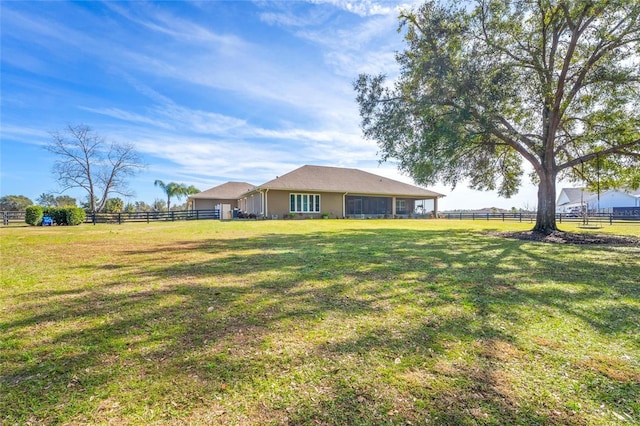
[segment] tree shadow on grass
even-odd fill
[[[624,264],[604,263],[597,274],[583,274],[594,269],[590,261],[574,257],[566,266],[562,247],[549,251],[531,243],[490,238],[463,231],[351,230],[340,233],[274,234],[250,238],[200,240],[142,250],[121,249],[108,264],[114,278],[90,289],[29,292],[23,302],[24,313],[0,322],[5,360],[0,384],[6,396],[0,406],[7,422],[39,421],[44,423],[117,419],[156,421],[173,417],[204,421],[203,406],[215,407],[215,423],[370,424],[399,424],[428,421],[433,424],[515,424],[524,419],[531,424],[586,424],[584,417],[558,404],[551,394],[540,396],[522,395],[507,368],[533,362],[516,331],[528,328],[531,311],[547,310],[548,314],[583,322],[600,334],[626,333],[636,325],[638,309],[623,300],[639,296],[639,288],[627,285],[634,276]],[[600,389],[618,390],[622,400],[602,402],[629,411],[625,398],[638,384],[614,380],[601,373],[593,395]],[[580,287],[580,291],[527,289],[543,282]],[[580,249],[593,254],[603,249],[591,247]]]

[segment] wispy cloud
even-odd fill
[[[43,146],[47,144],[51,141],[51,132],[29,126],[21,126],[2,123],[0,126],[0,135],[3,142],[2,144],[5,148],[8,141],[22,141],[20,142],[39,146]]]
[[[402,38],[397,32],[399,11],[412,6],[406,4],[368,1],[356,2],[337,0],[327,1],[319,0],[314,3],[348,11],[362,19],[355,19],[348,25],[332,20],[330,13],[311,15],[307,9],[301,9],[295,6],[282,6],[278,12],[269,11],[260,15],[264,22],[284,28],[300,39],[313,44],[319,48],[325,62],[337,75],[352,79],[360,72],[375,73],[396,74],[398,68],[395,58],[394,51],[402,49]]]
[[[208,28],[197,24],[192,20],[188,20],[167,12],[151,3],[140,4],[140,8],[132,9],[121,7],[117,2],[106,2],[105,4],[109,9],[132,22],[150,30],[190,44],[207,44],[216,45],[218,49],[227,50],[243,49],[245,46],[243,39],[232,34],[223,34],[212,31]]]
[[[389,2],[380,2],[368,0],[360,0],[356,1],[346,0],[313,0],[312,3],[323,4],[330,4],[340,9],[365,17],[377,15],[386,15],[394,13],[396,10],[396,6]]]
[[[119,108],[94,108],[85,106],[81,106],[80,109],[102,115],[114,118],[132,123],[145,124],[151,125],[155,127],[167,129],[172,129],[173,126],[163,121],[151,118],[146,114],[142,114],[126,111]]]

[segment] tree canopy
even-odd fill
[[[120,213],[124,210],[125,204],[124,206],[124,201],[120,198],[118,197],[114,197],[116,198],[110,198],[106,201],[104,209],[106,213]]]
[[[109,143],[86,125],[68,125],[65,131],[53,133],[51,143],[47,146],[47,150],[56,155],[53,171],[62,187],[62,191],[73,188],[81,188],[87,191],[90,211],[99,212],[103,210],[110,194],[116,193],[126,197],[133,195],[129,192],[127,179],[133,176],[144,167],[141,158],[132,145],[113,142]]]
[[[64,195],[56,196],[50,193],[43,193],[36,199],[36,203],[41,206],[50,207],[67,207],[69,206],[76,207],[77,203],[76,199],[70,196]]]
[[[77,200],[73,197],[65,195],[55,196],[55,201],[57,206],[60,207],[76,207],[77,205]]]
[[[538,213],[535,230],[547,233],[557,230],[555,219],[556,181],[559,177],[573,179],[594,178],[594,171],[619,178],[618,183],[639,184],[640,159],[640,3],[627,0],[557,1],[553,0],[477,0],[474,9],[433,2],[401,14],[401,29],[405,30],[406,50],[396,54],[401,70],[396,80],[389,84],[384,75],[361,75],[355,83],[364,135],[378,142],[383,160],[397,160],[399,167],[422,185],[441,181],[453,186],[466,179],[472,188],[494,190],[506,197],[515,194],[521,185],[525,169],[523,161],[529,162],[534,182],[538,183]]]
[[[23,211],[29,206],[33,205],[32,200],[27,197],[23,195],[7,195],[0,198],[0,211]]]

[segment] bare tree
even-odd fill
[[[52,169],[62,187],[62,192],[72,188],[81,188],[87,191],[90,202],[90,211],[99,212],[103,210],[110,193],[116,193],[126,197],[133,195],[128,189],[127,179],[133,176],[144,167],[139,155],[130,144],[108,143],[88,126],[82,124],[74,126],[69,124],[63,132],[56,132],[52,134],[52,142],[45,148],[58,157]]]

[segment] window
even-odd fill
[[[320,213],[320,195],[316,194],[295,194],[291,193],[290,196],[290,212],[295,213]]]
[[[396,214],[408,214],[407,207],[407,203],[405,199],[397,199],[396,202]]]

